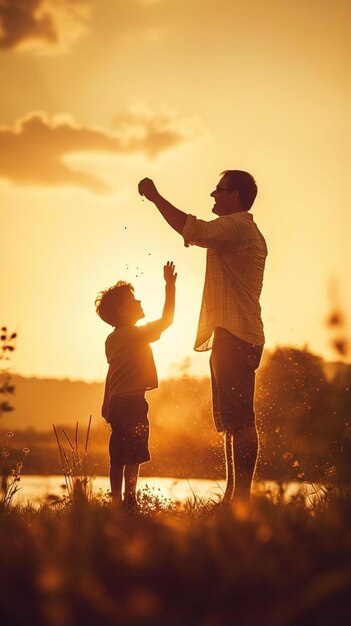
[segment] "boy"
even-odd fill
[[[117,504],[122,503],[121,490],[124,477],[124,505],[129,509],[135,509],[137,505],[136,498],[136,488],[140,464],[150,460],[148,445],[149,434],[148,405],[145,399],[145,392],[158,386],[157,373],[150,344],[159,339],[162,332],[168,328],[173,322],[175,303],[175,284],[177,276],[173,262],[169,262],[164,266],[165,292],[165,302],[161,319],[136,327],[136,322],[145,316],[140,301],[135,299],[133,285],[120,281],[112,287],[100,293],[95,302],[97,313],[104,321],[114,327],[114,331],[107,337],[105,348],[109,368],[106,381],[102,415],[110,424],[112,429],[109,446],[110,458],[110,478],[112,499]]]

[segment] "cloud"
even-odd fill
[[[44,112],[32,112],[17,122],[14,128],[0,127],[0,177],[19,185],[52,186],[76,186],[85,188],[96,193],[104,193],[112,190],[99,175],[78,170],[68,163],[68,157],[85,153],[101,153],[115,155],[128,155],[142,151],[152,158],[168,149],[191,138],[188,123],[184,122],[184,130],[181,129],[181,122],[164,115],[153,115],[149,113],[130,113],[120,114],[116,119],[116,128],[114,132],[92,127],[81,127],[69,117],[57,116],[50,120]]]
[[[173,147],[182,142],[191,140],[203,132],[198,121],[193,119],[179,119],[173,114],[156,114],[151,111],[142,105],[138,105],[126,113],[120,114],[114,117],[113,123],[116,130],[127,142],[124,150],[133,152],[138,150],[142,150],[146,152],[150,158],[154,158],[164,151]]]
[[[90,0],[0,0],[0,49],[29,48],[42,52],[52,50],[58,51],[66,49],[69,44],[87,30],[87,23],[90,12]]]

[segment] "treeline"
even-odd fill
[[[351,418],[351,365],[340,363],[327,363],[307,350],[300,350],[289,348],[279,348],[266,355],[265,363],[259,370],[256,403],[257,422],[260,433],[260,457],[259,472],[262,476],[266,476],[312,480],[331,480],[335,478],[343,482],[351,480]]]
[[[351,477],[350,445],[351,441],[351,365],[327,363],[307,350],[278,348],[272,352],[266,352],[257,376],[256,405],[257,426],[260,434],[260,451],[257,472],[257,478],[281,480],[334,480],[349,481]],[[182,378],[163,380],[158,389],[148,394],[150,409],[152,461],[142,468],[143,475],[154,475],[219,478],[224,476],[222,436],[215,432],[212,421],[210,379],[184,376]],[[24,471],[37,474],[61,473],[62,468],[54,436],[51,431],[39,433],[34,429],[16,430],[14,425],[15,436],[11,440],[14,455],[20,456],[22,448],[27,447],[31,449],[26,458]],[[94,418],[90,441],[91,466],[97,464],[97,474],[108,474],[108,426],[98,418]],[[82,440],[89,415],[85,414],[79,421]],[[1,445],[8,444],[4,429],[1,433]],[[67,426],[67,433],[73,437],[73,426]],[[99,395],[102,390],[96,385]]]

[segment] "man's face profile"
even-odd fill
[[[220,180],[214,191],[210,194],[215,200],[212,212],[218,216],[230,214],[230,213],[235,211],[237,202],[237,192],[229,191],[228,183],[228,179],[225,174]]]

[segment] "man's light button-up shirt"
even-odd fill
[[[194,350],[203,351],[211,348],[214,328],[221,326],[249,344],[262,345],[265,341],[259,301],[262,287],[267,248],[265,240],[254,221],[252,214],[242,211],[219,217],[211,221],[205,221],[188,214],[183,231],[185,246],[194,245],[207,248],[206,273],[197,333]]]

